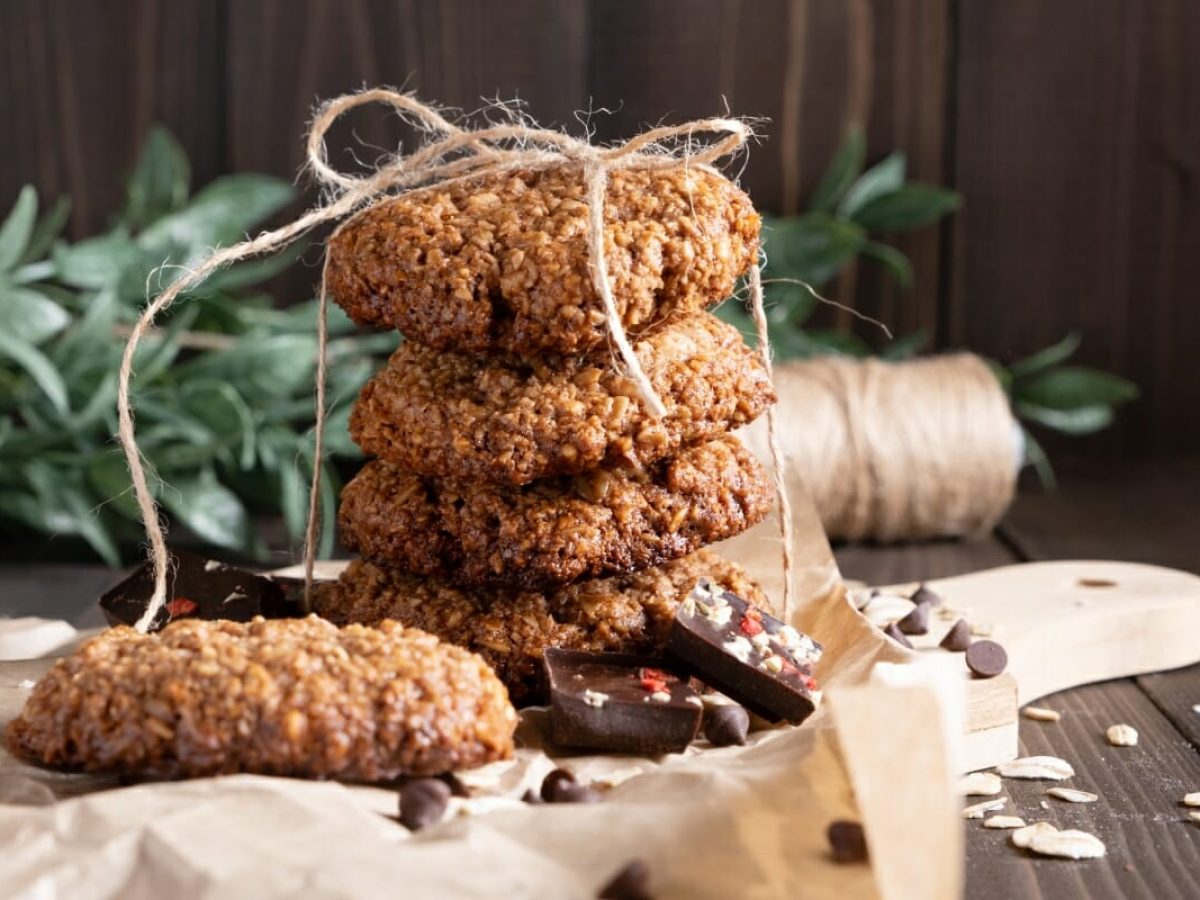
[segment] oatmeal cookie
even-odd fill
[[[586,241],[588,211],[580,168],[565,167],[542,171],[502,172],[468,182],[430,188],[379,203],[342,228],[329,243],[329,290],[336,301],[359,323],[398,329],[411,338],[441,349],[478,352],[499,349],[528,355],[551,351],[575,353],[605,345],[609,338],[602,302],[593,290]],[[714,171],[698,167],[685,170],[616,170],[609,175],[605,206],[605,256],[619,316],[631,332],[675,314],[694,313],[731,295],[737,278],[754,264],[761,222],[746,194]]]
[[[7,744],[13,754],[45,765],[149,777],[195,777],[240,772],[364,781],[389,780],[401,775],[434,774],[505,758],[511,754],[516,717],[503,686],[480,657],[394,622],[340,629],[314,615],[304,619],[240,622],[185,619],[147,637],[124,625],[107,630],[55,665],[34,689],[20,716],[7,726]]]
[[[566,584],[581,578],[617,574],[659,564],[742,532],[762,520],[771,509],[771,480],[753,455],[734,436],[726,435],[643,469],[598,470],[585,474],[540,480],[525,486],[500,485],[471,479],[438,479],[421,476],[380,461],[370,463],[343,489],[339,519],[344,546],[375,562],[413,574],[442,576],[461,584],[542,587]]]
[[[338,623],[370,623],[390,618],[423,629],[479,654],[493,666],[517,704],[544,700],[541,659],[545,647],[637,653],[657,650],[665,644],[676,609],[700,578],[706,576],[724,588],[771,611],[772,605],[741,567],[704,549],[681,559],[626,575],[583,581],[549,593],[508,589],[461,589],[443,581],[411,576],[361,560],[353,561],[338,581],[319,584],[314,592],[314,611]]]
[[[745,345],[738,330],[707,313],[681,321],[643,338],[635,346],[654,388],[666,406],[666,416],[656,419],[645,409],[635,382],[614,369],[611,357],[559,357],[522,359],[505,353],[484,358],[441,351],[408,341],[363,389],[351,415],[351,436],[366,453],[420,474],[522,484],[548,476],[586,472],[604,466],[644,466],[751,422],[776,399],[759,354]]]

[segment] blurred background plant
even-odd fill
[[[865,140],[861,130],[852,127],[814,190],[807,212],[785,218],[764,217],[764,302],[772,346],[778,359],[785,360],[832,354],[863,358],[874,352],[862,338],[848,331],[808,327],[820,301],[817,293],[860,256],[883,266],[904,290],[912,287],[912,266],[902,252],[876,238],[932,226],[959,208],[962,197],[944,187],[908,181],[905,154],[893,153],[865,170]],[[1113,423],[1116,408],[1138,397],[1137,385],[1112,374],[1091,368],[1066,364],[1081,344],[1080,336],[1073,332],[1059,342],[1007,367],[993,360],[988,361],[1023,428],[1025,463],[1033,467],[1044,487],[1051,488],[1057,483],[1050,461],[1029,426],[1036,426],[1070,436],[1093,434]],[[886,343],[877,352],[881,359],[895,361],[911,358],[926,348],[931,336],[919,330]],[[743,304],[735,301],[720,305],[718,315],[739,327],[750,342],[755,342],[755,328]]]
[[[39,217],[36,191],[24,187],[0,229],[0,528],[12,534],[76,535],[112,566],[142,537],[124,461],[114,440],[117,373],[125,339],[143,304],[168,284],[177,269],[194,265],[215,246],[236,242],[294,199],[292,186],[274,177],[244,173],[219,178],[192,194],[189,162],[173,136],[158,127],[151,132],[128,183],[124,206],[103,234],[72,244],[60,238],[70,207],[62,198]],[[234,266],[211,278],[165,315],[136,358],[135,396],[139,437],[164,509],[202,542],[260,560],[268,553],[254,516],[279,515],[292,542],[302,539],[311,466],[312,382],[315,363],[315,300],[278,308],[262,283],[298,260],[302,246],[275,257]],[[819,301],[800,281],[819,289],[859,256],[881,263],[903,287],[912,284],[912,268],[904,255],[875,237],[930,226],[958,208],[961,198],[945,188],[907,181],[904,155],[897,153],[864,170],[865,145],[860,131],[851,131],[815,190],[807,212],[795,217],[766,219],[766,292],[771,339],[781,360],[835,352],[862,358],[872,350],[852,333],[806,327]],[[1022,421],[1069,434],[1089,434],[1112,423],[1114,408],[1137,395],[1133,384],[1103,372],[1065,364],[1080,344],[1073,335],[1009,367],[992,366]],[[360,387],[398,342],[395,333],[363,334],[331,304],[330,381],[321,553],[333,548],[338,473],[361,455],[348,436],[349,408]],[[881,347],[880,357],[903,360],[923,350],[929,336],[918,331]],[[1027,432],[1025,456],[1049,485],[1054,474],[1038,442]],[[741,304],[728,301],[717,311],[752,336],[754,330]]]
[[[71,245],[58,237],[68,217],[68,203],[61,199],[39,218],[35,189],[24,187],[0,230],[0,529],[79,536],[110,565],[121,563],[121,549],[142,537],[124,459],[115,441],[117,375],[125,338],[145,301],[167,285],[178,268],[193,265],[214,246],[236,242],[293,199],[293,187],[273,177],[245,173],[219,178],[192,195],[188,160],[177,142],[163,129],[152,130],[128,183],[125,204],[105,233]],[[219,273],[190,294],[204,302],[178,303],[144,344],[136,360],[135,394],[139,440],[150,465],[160,501],[170,515],[206,543],[261,559],[267,550],[252,521],[254,513],[280,513],[292,541],[302,537],[311,464],[312,385],[315,356],[315,301],[278,309],[260,284],[296,260],[300,249],[273,258],[237,265]],[[375,366],[373,355],[395,348],[396,335],[360,335],[337,308],[330,308],[331,411],[327,440],[334,457],[358,455],[346,432],[350,402]],[[323,551],[332,549],[336,470],[326,465]]]

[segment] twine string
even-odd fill
[[[446,118],[437,108],[390,88],[377,88],[332,99],[318,107],[306,141],[307,168],[322,189],[325,200],[286,225],[211,254],[206,260],[177,278],[145,308],[130,333],[122,359],[118,389],[118,432],[149,546],[154,573],[154,593],[136,627],[145,633],[166,601],[169,560],[164,531],[136,439],[130,389],[137,347],[153,327],[154,321],[187,290],[231,263],[280,250],[323,223],[340,222],[335,235],[375,202],[426,187],[445,186],[486,175],[576,165],[582,168],[589,205],[587,244],[592,285],[604,306],[608,331],[650,414],[660,416],[665,410],[628,339],[616,307],[604,257],[604,196],[609,172],[619,169],[664,169],[711,165],[742,148],[754,133],[744,121],[730,118],[712,118],[650,129],[623,143],[599,147],[556,130],[541,129],[501,106],[509,120],[479,128],[464,128]],[[375,170],[358,175],[341,172],[329,164],[326,135],[334,123],[353,108],[378,103],[389,106],[403,121],[427,135],[424,143],[410,153],[400,152],[383,160]],[[327,328],[327,261],[322,273],[318,307],[314,456],[305,539],[305,607],[309,604],[317,540],[325,416]],[[790,518],[781,522],[787,583],[791,581]],[[762,319],[761,285],[755,272],[756,296],[752,298],[756,319]],[[776,471],[781,511],[788,507],[782,474]],[[760,345],[769,359],[765,330],[760,328]]]

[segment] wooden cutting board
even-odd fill
[[[968,720],[964,767],[971,770],[987,767],[1018,755],[1017,726],[1019,707],[1048,694],[1094,682],[1200,663],[1200,576],[1166,568],[1141,564],[1097,561],[1060,561],[1018,564],[926,583],[951,606],[961,610],[969,622],[991,626],[994,640],[1002,644],[1010,657],[1006,674],[993,679],[968,678]],[[937,646],[955,620],[932,616],[928,635],[911,637],[917,654],[948,654]],[[915,584],[883,586],[882,591],[907,595]]]

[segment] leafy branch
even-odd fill
[[[125,339],[146,301],[168,285],[178,269],[195,265],[215,246],[235,242],[293,200],[291,185],[271,177],[246,173],[220,178],[192,194],[187,157],[167,131],[154,129],[128,182],[124,208],[106,233],[73,244],[60,238],[70,207],[61,199],[40,217],[35,189],[25,186],[0,229],[0,529],[78,535],[108,564],[120,564],[122,542],[140,538],[139,519],[123,457],[114,443],[117,373]],[[281,513],[293,541],[302,538],[311,465],[312,383],[315,364],[315,301],[277,310],[259,285],[295,260],[299,248],[274,257],[235,265],[214,275],[182,298],[138,349],[134,390],[139,438],[161,502],[169,514],[204,541],[258,558],[266,551],[251,522],[253,513]],[[350,401],[377,365],[374,356],[395,348],[396,335],[359,335],[344,314],[330,310],[330,414],[327,442],[335,456],[356,457],[359,451],[347,438]],[[332,548],[337,473],[326,463],[322,552]]]

